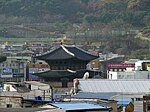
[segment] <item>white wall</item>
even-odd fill
[[[31,90],[35,90],[39,89],[44,90],[48,90],[49,89],[49,85],[43,85],[45,86],[41,85],[43,86],[37,85],[31,85]]]
[[[10,84],[4,84],[3,91],[17,91],[14,87],[13,89],[13,86]],[[8,89],[9,87],[9,90]]]
[[[117,79],[117,74],[119,73],[115,72],[109,72],[108,75],[108,79]]]
[[[135,97],[134,99],[134,112],[143,112],[143,101],[136,101]]]
[[[108,79],[145,79],[150,79],[150,73],[147,71],[133,71],[131,72],[109,72],[108,75],[109,76]],[[111,74],[112,74],[112,78],[111,78]]]
[[[31,85],[31,90],[48,90],[50,86],[48,85],[38,85],[29,84],[25,84],[27,88],[28,87],[29,89],[29,85]]]
[[[135,62],[135,70],[142,70],[142,63],[145,62],[150,62],[150,60],[140,60],[142,61]]]

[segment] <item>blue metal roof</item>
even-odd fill
[[[129,104],[130,102],[130,100],[118,100],[117,103],[119,105],[125,105],[125,106]]]
[[[118,94],[116,93],[96,93],[84,92],[80,92],[77,94],[72,96],[72,98],[77,98],[81,99],[79,98],[88,99],[109,99],[114,96]]]
[[[55,99],[63,97],[61,96],[65,94],[54,94],[53,97]]]
[[[71,111],[76,110],[106,110],[111,109],[111,107],[105,106],[100,105],[91,103],[79,102],[55,102],[53,103],[49,103],[52,105],[62,109],[69,110],[73,110]]]
[[[31,99],[24,99],[23,97],[22,101],[24,101],[34,102],[45,103],[51,103],[53,101],[49,100],[43,100]]]

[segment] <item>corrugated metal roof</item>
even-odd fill
[[[111,92],[120,93],[149,93],[150,91],[150,80],[111,80],[93,79],[89,79],[83,80],[85,79],[79,79],[79,89],[83,92],[84,92],[101,93],[99,92],[104,93]]]
[[[92,93],[84,92],[81,92],[77,93],[77,94],[72,96],[72,98],[78,98],[81,99],[79,98],[86,99],[109,99],[114,96],[118,94],[116,93]]]
[[[99,109],[104,110],[102,109],[106,110],[104,109],[110,109],[111,107],[99,105],[97,104],[88,103],[82,102],[53,102],[55,103],[50,103],[50,104],[59,108],[61,108],[67,110],[92,110]]]

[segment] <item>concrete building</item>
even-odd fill
[[[110,79],[150,79],[150,60],[139,60],[141,61],[136,60],[136,62],[134,59],[135,63],[126,64],[128,63],[122,64],[108,64],[107,67],[107,78]]]
[[[143,112],[149,112],[150,110],[150,95],[146,95],[142,97],[144,98],[140,100],[143,105]]]
[[[29,70],[29,73],[26,78],[28,80],[39,80],[41,79],[37,76],[33,75],[34,73],[38,73],[50,70],[50,68],[48,64],[42,61],[35,63],[30,63],[27,65]]]
[[[0,108],[21,108],[22,106],[22,105],[21,101],[22,97],[14,96],[0,96]]]
[[[0,63],[0,81],[3,82],[11,82],[13,81],[20,82],[24,80],[26,76],[26,63],[21,60],[16,60],[18,59],[13,60],[14,59],[10,60],[6,60],[5,62]]]
[[[14,85],[18,84],[14,82],[6,82],[3,84],[3,88],[2,91],[7,92],[16,92],[17,91],[14,87]]]
[[[31,43],[27,43],[26,48],[27,46],[27,49],[38,54],[40,54],[44,52],[46,52],[50,50],[50,43],[46,42],[29,42]]]
[[[119,79],[150,79],[150,75],[149,71],[136,71],[122,72],[117,72],[109,71],[108,74],[108,79],[114,80]]]
[[[129,101],[133,102],[134,107],[134,111],[137,112],[143,112],[143,107],[145,110],[145,108],[142,104],[142,102],[144,101],[140,100],[144,98],[142,97],[146,95],[144,94],[149,94],[150,81],[145,79],[141,79],[125,80],[110,80],[92,79],[79,79],[79,83],[78,88],[81,92],[100,93],[115,93],[113,92],[120,94],[112,98],[115,100],[122,100],[120,101],[131,100]],[[124,112],[126,110],[122,111]],[[147,110],[147,107],[146,108]]]
[[[43,83],[35,81],[25,81],[24,84],[25,82],[25,86],[31,90],[49,90],[50,89],[50,85]]]
[[[142,60],[135,62],[135,70],[140,71],[138,70],[143,71],[150,71],[150,60]]]

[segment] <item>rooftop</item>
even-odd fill
[[[26,84],[30,84],[38,86],[48,86],[48,84],[43,83],[35,81],[25,81]]]
[[[137,80],[138,79],[130,80],[109,80],[105,79],[107,80],[97,79],[89,79],[83,80],[85,79],[79,79],[79,89],[83,92],[101,93],[115,93],[113,92],[118,93],[149,93],[150,89],[150,80],[143,80],[145,79]]]
[[[84,99],[109,99],[114,96],[118,94],[116,93],[94,93],[84,92],[81,92],[77,93],[77,94],[72,96],[72,98],[78,98],[81,99],[79,98]]]
[[[84,60],[86,61],[93,60],[99,57],[95,55],[93,55],[73,45],[61,45],[59,48],[50,52],[48,52],[42,55],[38,56],[36,56],[37,59],[46,60],[50,60],[65,59],[76,58],[80,60]]]
[[[50,103],[50,104],[59,108],[60,108],[67,110],[71,110],[69,111],[73,110],[71,111],[76,110],[106,110],[111,109],[111,107],[100,105],[92,103],[78,102],[53,102],[55,103]]]

